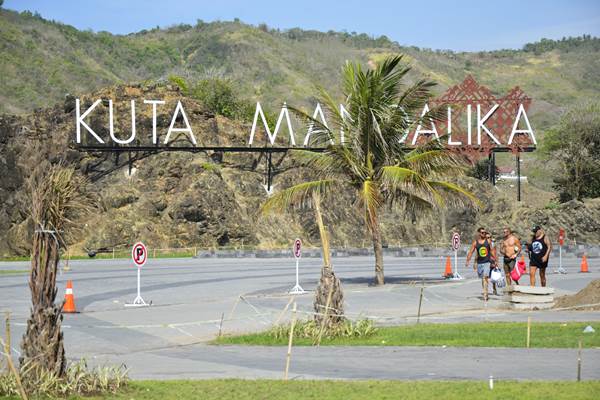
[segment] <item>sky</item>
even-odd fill
[[[100,1],[62,0],[4,0],[4,8],[20,11],[27,10],[39,12],[44,18],[59,21],[83,29],[124,34],[158,26],[165,27],[180,23],[195,24],[198,19],[208,22],[238,18],[243,22],[255,25],[265,23],[270,27],[285,29],[296,27],[325,31],[329,30],[365,33],[375,36],[384,35],[402,45],[412,45],[429,48],[462,51],[494,50],[505,48],[521,48],[525,43],[537,41],[543,37],[554,39],[585,34],[600,36],[600,0],[536,0],[424,1],[382,0],[375,2],[351,0],[338,1],[316,0],[285,1],[233,0],[194,1],[190,0],[104,0]]]

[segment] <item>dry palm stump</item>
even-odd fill
[[[549,309],[554,306],[554,288],[546,287],[535,287],[520,285],[510,285],[505,292],[504,301],[507,302],[508,309],[519,310],[534,310]]]

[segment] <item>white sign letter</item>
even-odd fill
[[[501,144],[499,141],[485,125],[484,125],[486,120],[491,117],[496,110],[500,106],[497,104],[495,104],[482,119],[481,116],[481,105],[477,103],[477,141],[478,145],[481,145],[481,138],[482,130],[484,130],[488,136],[492,138],[495,143],[499,145]]]
[[[189,123],[181,102],[182,101],[178,101],[175,111],[172,118],[170,126],[168,130],[167,135],[163,144],[167,144],[170,138],[171,132],[188,132],[191,140],[194,145],[198,144],[197,143],[195,137]],[[175,122],[180,111],[181,112],[186,128],[174,128]]]
[[[511,145],[514,138],[515,134],[519,133],[520,134],[525,134],[525,133],[530,135],[534,144],[534,145],[538,145],[533,131],[530,124],[524,108],[522,103],[519,106],[518,113],[515,120],[509,140],[507,145]],[[518,130],[518,125],[522,114],[524,118],[527,128],[528,129],[522,130]]]
[[[96,100],[91,107],[86,110],[83,115],[80,115],[80,100],[76,98],[76,141],[78,144],[81,143],[81,125],[83,125],[88,131],[90,133],[95,137],[97,141],[103,144],[106,143],[83,121],[86,117],[101,101],[101,99]]]
[[[136,134],[135,111],[135,101],[131,99],[131,136],[125,140],[121,140],[117,138],[114,134],[114,123],[113,108],[113,104],[112,100],[109,100],[109,130],[110,136],[114,142],[121,144],[127,144],[131,143],[134,139]]]
[[[313,114],[312,118],[315,120],[317,119],[317,116],[320,116],[323,124],[326,128],[329,128],[324,116],[320,103],[317,103],[317,105]],[[311,121],[306,135],[304,141],[303,145],[308,146],[311,134],[312,134],[314,127],[314,122]],[[333,138],[331,138],[330,141],[333,146],[334,143]]]
[[[419,123],[412,140],[412,145],[415,145],[419,135],[422,134],[434,134],[437,139],[439,139],[439,136],[434,121],[430,118],[432,130],[422,130],[422,126],[420,121]],[[421,120],[425,114],[429,112],[430,110],[427,103],[426,103],[421,114]]]
[[[451,127],[452,121],[452,111],[450,106],[448,106],[447,111],[447,125],[448,141],[448,145],[455,146],[462,145],[462,141],[453,141],[452,138],[452,125]]]
[[[271,145],[275,144],[274,143],[282,121],[285,116],[290,136],[290,142],[292,146],[296,146],[293,130],[286,103],[284,102],[275,127],[275,128],[272,134],[263,111],[258,101],[257,104],[250,136],[248,144],[252,145],[256,131],[258,119],[259,114],[260,115]]]
[[[153,144],[157,144],[157,106],[159,104],[165,104],[165,101],[153,100],[144,100],[145,105],[146,104],[152,104],[152,142]]]

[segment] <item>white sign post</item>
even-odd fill
[[[460,246],[460,235],[458,232],[454,232],[452,236],[451,244],[454,251],[454,273],[452,279],[455,280],[459,280],[463,279],[461,275],[458,272],[458,250]]]
[[[565,232],[563,228],[560,228],[559,233],[559,266],[555,273],[565,274],[567,273],[562,263],[562,248],[564,244]]]
[[[293,249],[293,253],[296,260],[296,285],[288,292],[291,294],[301,294],[306,293],[299,283],[299,261],[301,256],[301,252],[302,242],[298,237],[294,242]]]
[[[132,247],[132,259],[134,263],[137,267],[137,295],[133,302],[134,303],[126,303],[125,306],[128,307],[141,307],[150,305],[145,302],[141,296],[141,269],[147,261],[148,256],[147,249],[143,243],[139,242]]]

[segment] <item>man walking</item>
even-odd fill
[[[531,286],[535,286],[535,275],[537,270],[539,269],[540,279],[542,288],[546,286],[546,269],[548,265],[549,256],[552,250],[552,245],[549,239],[545,235],[545,233],[540,226],[536,225],[532,230],[533,235],[531,243],[529,243],[528,248],[530,259],[530,282]]]
[[[521,244],[519,240],[513,233],[511,229],[507,227],[503,231],[503,240],[500,251],[503,256],[503,265],[507,284],[511,285],[511,272],[515,267],[517,259],[521,252]],[[518,281],[514,282],[518,285]]]
[[[488,282],[490,274],[490,266],[492,258],[490,241],[486,237],[486,231],[482,226],[477,230],[478,236],[473,242],[467,255],[466,264],[468,268],[473,252],[477,251],[476,262],[477,267],[474,266],[474,271],[476,268],[479,278],[482,278],[483,295],[484,301],[488,301]]]

